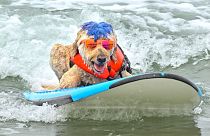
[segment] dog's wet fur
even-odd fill
[[[88,34],[88,31],[86,30],[81,29],[78,33],[76,39],[74,43],[70,45],[65,45],[57,44],[53,46],[50,55],[50,64],[53,70],[58,78],[60,82],[60,84],[55,88],[68,88],[80,86],[82,82],[84,84],[82,85],[94,84],[100,82],[106,81],[106,79],[97,78],[97,77],[85,71],[76,65],[71,66],[70,68],[70,58],[75,56],[78,52],[81,55],[84,62],[90,69],[99,74],[104,72],[102,71],[107,67],[107,63],[111,58],[113,61],[117,61],[116,56],[117,40],[116,36],[113,32],[103,37],[98,37],[98,39],[106,39],[114,41],[114,43],[113,48],[109,50],[105,49],[102,45],[98,44],[95,48],[87,48],[81,41],[92,38],[93,40],[96,36]],[[122,75],[124,76],[128,76],[131,74],[126,71],[122,71]]]

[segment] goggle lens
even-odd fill
[[[89,48],[94,48],[98,45],[97,44],[94,40],[86,40],[85,43],[86,47]]]
[[[102,45],[105,49],[109,50],[113,48],[113,41],[107,40],[102,40],[101,45],[102,43]]]

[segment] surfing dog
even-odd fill
[[[50,65],[53,70],[60,81],[59,88],[66,88],[77,87],[82,85],[86,85],[93,84],[122,77],[130,76],[131,74],[130,62],[120,47],[117,43],[117,38],[115,34],[111,25],[105,22],[95,23],[97,22],[87,22],[82,25],[80,30],[77,34],[76,39],[73,44],[64,46],[60,44],[55,44],[52,48],[50,55]]]

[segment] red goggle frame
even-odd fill
[[[81,43],[84,43],[87,48],[94,48],[98,45],[100,44],[107,50],[109,50],[113,48],[114,46],[114,41],[110,40],[100,40],[100,39],[96,41],[93,39],[84,39],[86,40],[82,40]]]

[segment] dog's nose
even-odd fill
[[[98,57],[97,60],[99,63],[105,63],[106,62],[106,58],[102,57]]]

